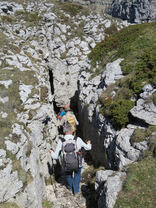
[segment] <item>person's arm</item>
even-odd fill
[[[59,139],[55,152],[51,150],[51,157],[54,159],[58,159],[59,153],[62,148],[62,143],[60,139]]]
[[[77,144],[79,149],[83,148],[82,147],[86,150],[91,150],[92,146],[90,140],[86,142],[88,143],[83,142],[83,141],[79,136],[77,139]]]
[[[60,125],[63,126],[65,122],[66,117],[65,116],[67,115],[64,115],[60,121]]]

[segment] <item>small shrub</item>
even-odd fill
[[[111,96],[106,98],[100,100],[103,106],[100,111],[101,111],[102,115],[103,114],[110,119],[114,127],[114,128],[119,129],[126,126],[125,125],[129,122],[129,113],[130,109],[134,107],[134,102],[130,100],[125,99],[121,97],[117,97],[117,95],[114,100]]]
[[[14,143],[20,142],[20,135],[18,135],[15,133],[13,133],[12,136],[11,140],[13,141],[11,142],[16,142]]]
[[[130,141],[133,143],[137,143],[147,140],[147,135],[148,137],[146,130],[145,129],[141,129],[137,128],[138,129],[135,129],[131,137]]]
[[[118,97],[121,97],[125,99],[130,99],[132,96],[132,90],[131,90],[127,88],[123,87],[119,89],[118,88],[117,94],[114,96]]]
[[[130,110],[134,107],[134,102],[130,100],[123,99],[119,99],[113,102],[112,103],[110,108],[112,117],[112,121],[117,128],[125,127],[125,126],[129,121],[129,119],[128,114]]]

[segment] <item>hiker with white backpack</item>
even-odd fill
[[[61,151],[62,165],[62,167],[64,171],[67,184],[67,189],[68,189],[74,192],[73,193],[75,196],[79,191],[79,187],[81,179],[82,158],[81,149],[83,148],[86,150],[91,150],[91,142],[90,140],[86,143],[79,137],[74,136],[73,134],[73,130],[72,126],[68,123],[66,123],[63,128],[64,133],[65,135],[63,139],[59,139],[58,145],[57,146],[55,152],[51,150],[51,157],[54,159],[58,159]]]

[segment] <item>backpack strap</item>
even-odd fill
[[[60,139],[62,143],[66,141],[65,140],[64,137],[60,137]]]
[[[75,134],[74,139],[76,142],[77,140],[77,136]]]

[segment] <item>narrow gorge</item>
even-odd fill
[[[106,6],[110,5],[110,0],[100,6],[75,3],[54,0],[22,1],[0,1],[0,141],[0,208],[96,208],[131,207],[135,208],[133,203],[129,201],[135,194],[127,197],[124,190],[128,182],[141,187],[141,183],[132,170],[140,171],[140,163],[142,167],[141,172],[147,167],[150,171],[149,181],[151,179],[150,188],[146,191],[153,196],[153,201],[140,202],[139,206],[153,208],[155,204],[154,195],[155,191],[153,187],[156,182],[154,179],[156,150],[156,40],[156,25],[154,14],[151,19],[154,22],[141,23],[142,19],[138,14],[139,21],[133,21],[141,24],[132,24],[127,21],[112,17],[106,11],[114,11],[117,3],[112,2],[112,8],[106,10]],[[85,155],[82,173],[81,193],[76,197],[68,193],[65,186],[58,182],[53,175],[52,160],[49,152],[50,148],[55,148],[61,135],[58,130],[58,122],[56,118],[59,108],[66,104],[70,105],[79,121],[78,133],[83,140],[90,139],[92,144],[92,150]],[[129,179],[130,172],[132,177]]]

